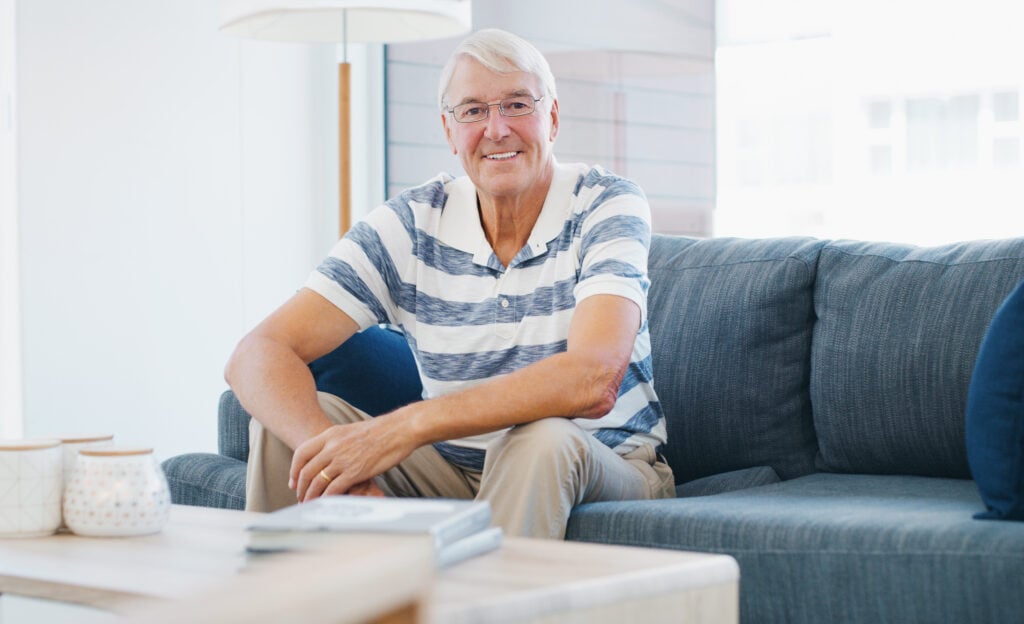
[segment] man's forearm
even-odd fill
[[[292,449],[328,428],[332,424],[319,407],[314,379],[308,367],[291,349],[262,337],[250,335],[238,345],[225,370],[225,377],[244,408],[265,427]]]
[[[420,445],[486,433],[548,417],[565,417],[598,418],[606,414],[613,406],[624,368],[613,364],[601,365],[564,352],[512,373],[465,390],[422,402],[414,403],[399,409],[391,417],[404,420],[404,426],[409,427]]]

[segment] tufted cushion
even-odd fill
[[[968,459],[971,471],[988,511],[978,514],[978,518],[1024,520],[1024,282],[1020,283],[998,310],[987,331],[976,362],[969,391],[966,419],[966,438]]]
[[[998,241],[977,241],[927,248],[885,243],[839,241],[822,248],[815,296],[816,326],[812,359],[811,396],[820,451],[817,464],[821,470],[852,473],[899,474],[962,478],[969,477],[964,436],[967,391],[977,351],[990,320],[1003,299],[1024,276],[1024,238]]]
[[[653,355],[654,385],[666,414],[669,438],[665,456],[674,470],[677,483],[756,466],[769,466],[782,478],[791,478],[812,472],[815,447],[808,394],[810,349],[813,321],[812,297],[817,253],[824,242],[806,238],[750,240],[722,238],[705,240],[655,235],[652,240],[649,267],[651,283],[648,306]]]
[[[374,416],[385,413],[422,398],[422,386],[415,360],[403,334],[399,331],[382,326],[373,326],[355,334],[335,350],[310,363],[310,368],[314,376],[317,389],[341,397],[354,406]]]

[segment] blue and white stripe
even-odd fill
[[[399,325],[405,332],[419,367],[426,398],[441,396],[511,372],[565,350],[573,311],[577,302],[596,294],[612,294],[631,299],[641,308],[643,320],[614,409],[601,419],[577,419],[578,424],[617,452],[626,453],[644,443],[659,447],[666,439],[665,419],[652,385],[650,342],[646,320],[647,254],[650,241],[649,208],[641,190],[630,181],[586,165],[558,165],[548,197],[529,240],[507,268],[501,265],[485,239],[477,211],[475,190],[468,178],[455,179],[443,174],[386,202],[351,230],[310,277],[306,285],[330,300],[364,328],[380,323]],[[437,444],[439,450],[456,465],[481,469],[484,448],[499,432]]]

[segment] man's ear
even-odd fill
[[[457,149],[452,139],[451,133],[451,129],[449,125],[449,117],[446,113],[442,112],[441,115],[442,123],[447,141],[451,150],[454,155],[457,155],[458,153]]]
[[[557,99],[552,101],[551,114],[551,129],[549,135],[549,141],[553,142],[558,134],[559,124],[559,112]]]

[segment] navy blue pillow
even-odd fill
[[[422,398],[422,387],[415,361],[404,335],[400,332],[380,326],[375,326],[357,333],[333,351],[310,363],[310,368],[314,376],[318,390],[339,396],[349,403],[373,416],[380,415]]]
[[[976,515],[980,519],[1024,520],[1024,281],[1001,304],[990,324],[981,346],[970,385],[966,417],[966,443],[969,464],[987,510]]]

